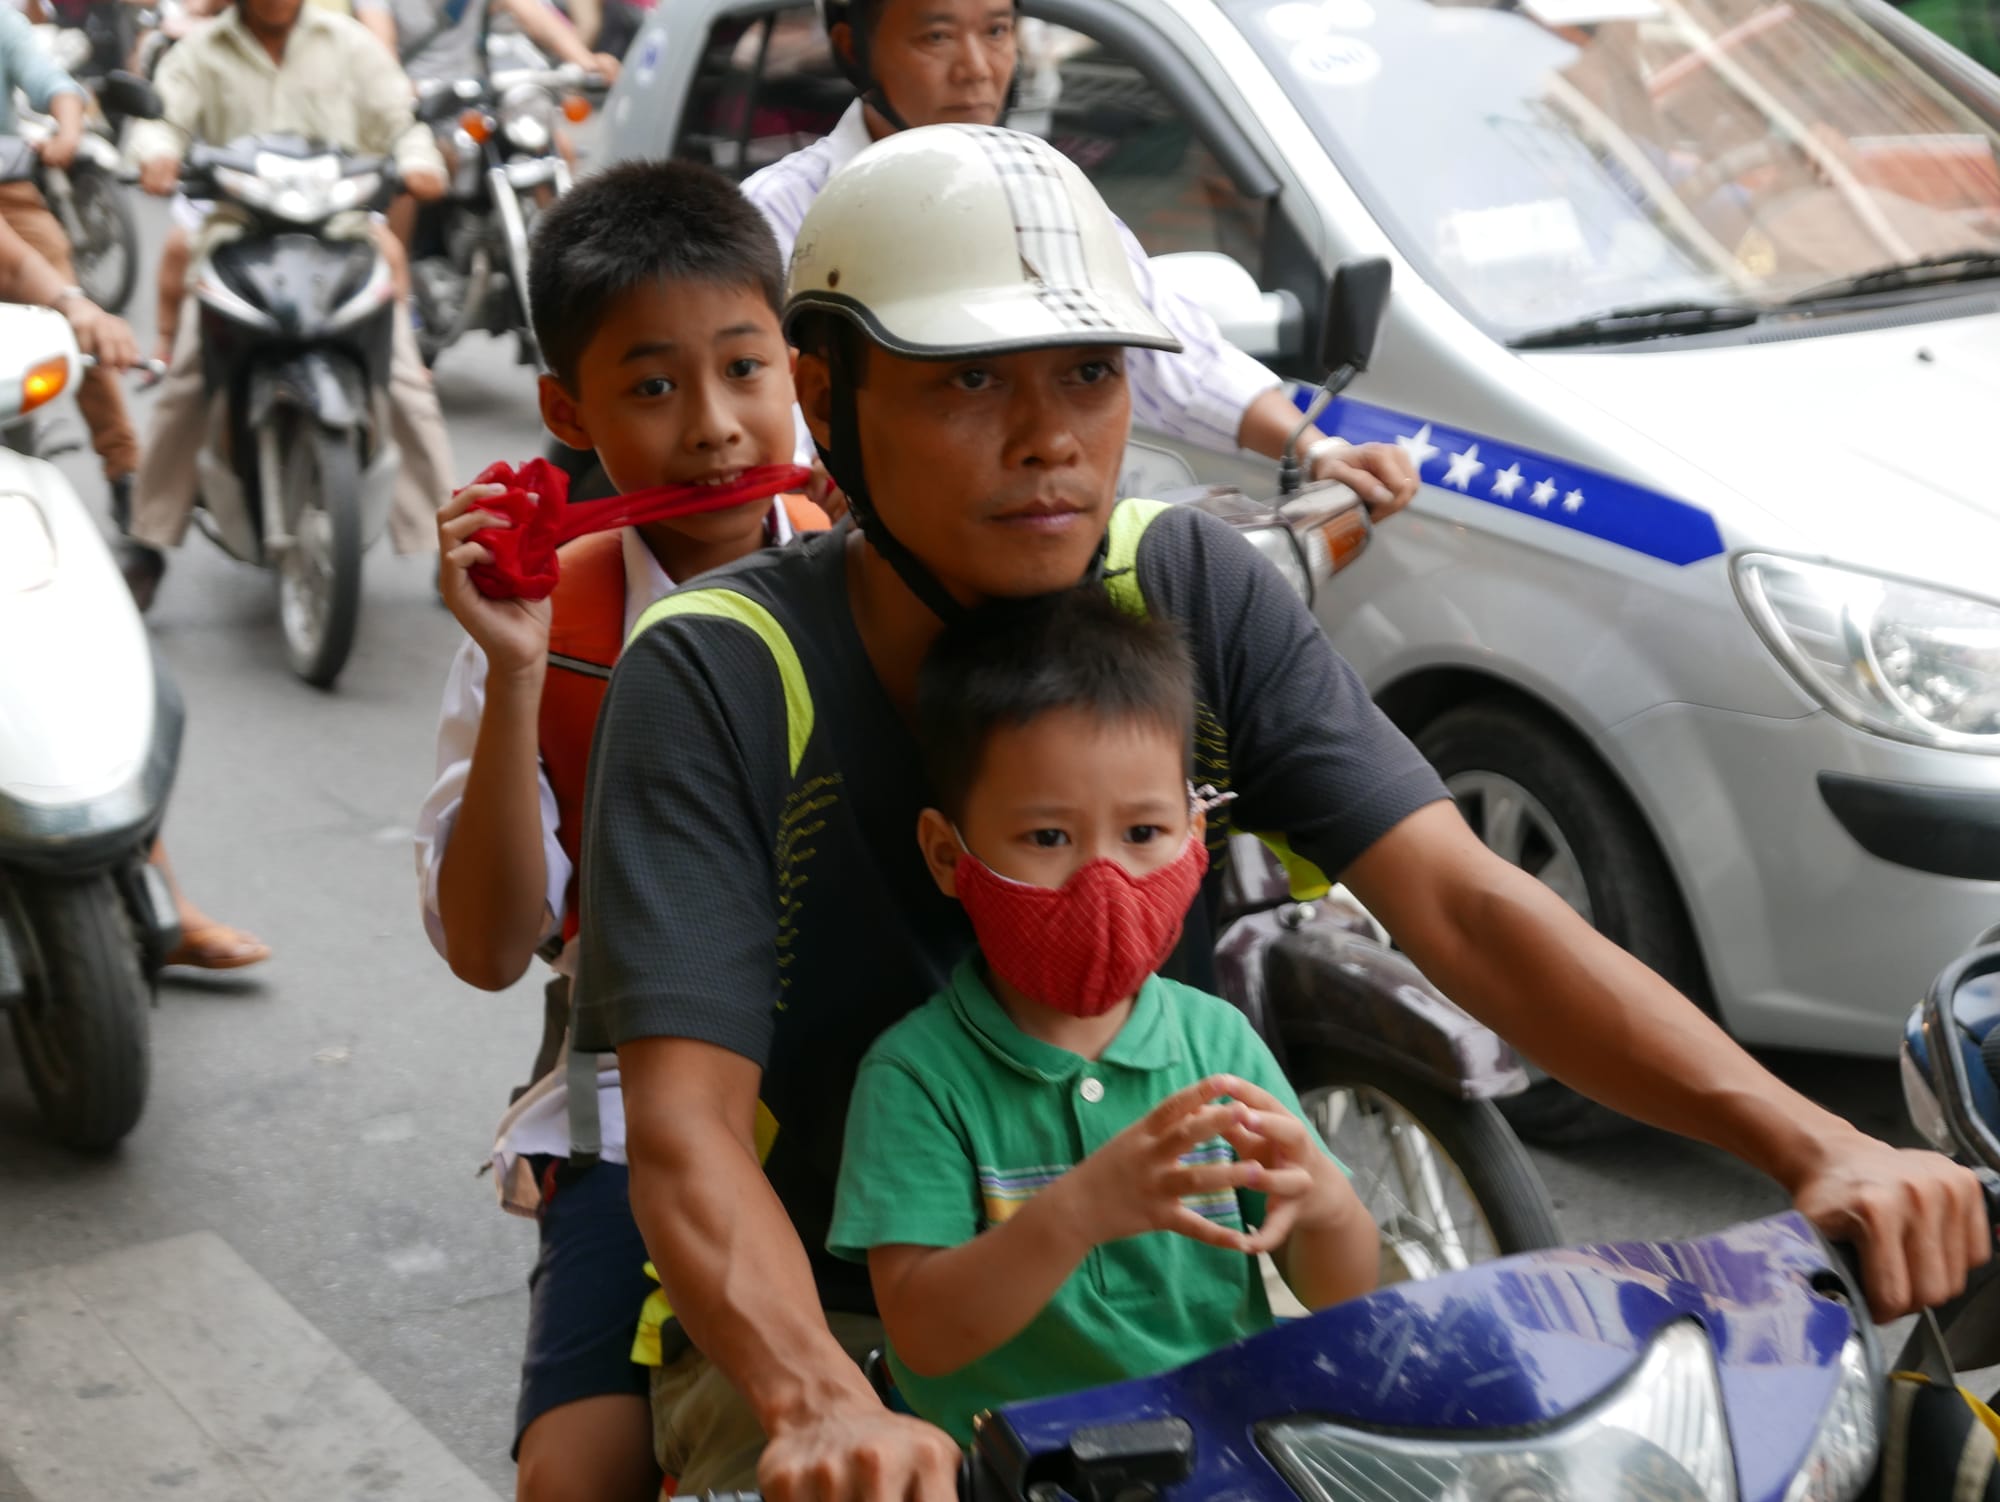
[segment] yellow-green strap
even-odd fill
[[[764,606],[741,594],[720,587],[677,592],[653,604],[637,620],[627,646],[652,626],[671,617],[692,616],[733,621],[747,628],[763,642],[772,655],[780,677],[786,705],[790,772],[796,776],[814,725],[814,708],[801,662],[783,627]]]
[[[1142,617],[1147,615],[1147,606],[1137,578],[1136,561],[1141,539],[1151,523],[1170,507],[1166,503],[1143,499],[1127,499],[1116,504],[1110,519],[1105,564],[1105,587],[1108,596],[1115,605],[1130,614]]]

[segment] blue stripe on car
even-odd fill
[[[1696,506],[1594,469],[1420,417],[1343,397],[1335,399],[1317,422],[1320,430],[1355,443],[1397,443],[1411,454],[1425,483],[1609,542],[1679,566],[1720,555],[1725,547],[1712,515]],[[1296,387],[1292,400],[1303,410],[1313,392]]]

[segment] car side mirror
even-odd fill
[[[163,100],[153,84],[139,75],[123,70],[112,70],[105,77],[100,89],[100,105],[109,116],[151,120],[160,119],[164,110]]]
[[[1392,269],[1387,257],[1373,256],[1345,259],[1336,269],[1322,325],[1318,360],[1322,369],[1329,371],[1348,369],[1357,374],[1368,369],[1389,303]]]
[[[1151,258],[1149,266],[1157,284],[1202,308],[1213,319],[1223,337],[1240,350],[1260,360],[1286,359],[1303,351],[1305,328],[1304,312],[1297,298],[1289,291],[1264,292],[1249,271],[1229,255],[1211,251],[1172,252]]]

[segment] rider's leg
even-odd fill
[[[664,1471],[676,1480],[678,1495],[693,1496],[709,1492],[751,1490],[757,1486],[757,1465],[766,1439],[751,1408],[721,1370],[690,1346],[677,1359],[654,1371],[652,1390],[655,1453]],[[828,1312],[830,1332],[859,1366],[884,1342],[880,1321],[872,1316]]]
[[[187,274],[191,251],[191,237],[186,227],[177,222],[171,225],[162,247],[157,283],[156,322],[158,341],[156,358],[166,361],[171,359],[187,287]]]
[[[649,1371],[630,1359],[640,1312],[653,1285],[643,1271],[647,1255],[627,1200],[628,1172],[622,1165],[603,1163],[552,1184],[545,1171],[538,1260],[530,1281],[530,1317],[517,1414],[517,1502],[650,1502],[658,1493],[660,1473],[653,1460],[647,1395]]]
[[[388,530],[396,552],[406,554],[436,550],[435,512],[451,496],[453,488],[453,459],[446,425],[430,375],[422,363],[404,300],[395,305],[388,401],[390,429],[402,453]]]
[[[198,347],[198,314],[193,308],[184,308],[168,373],[159,386],[138,474],[131,537],[153,549],[177,547],[184,536],[194,505],[197,480],[195,456],[205,436],[205,399]]]
[[[84,372],[77,394],[77,401],[102,464],[105,477],[115,488],[138,468],[138,440],[117,374],[93,366]],[[32,182],[0,183],[0,218],[50,264],[66,286],[76,281],[69,243],[59,221],[50,212]]]

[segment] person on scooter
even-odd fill
[[[46,167],[66,168],[75,160],[84,130],[87,95],[48,55],[26,18],[13,9],[0,9],[0,136],[15,132],[14,90],[19,89],[34,109],[53,116],[57,130],[37,148]],[[108,366],[85,371],[75,395],[111,492],[113,518],[122,529],[130,512],[133,478],[140,457],[137,436],[116,371]],[[68,237],[33,182],[0,183],[0,221],[34,248],[75,298],[80,300]]]
[[[1006,113],[1017,67],[1017,10],[1012,0],[818,0],[836,63],[860,94],[829,135],[750,176],[743,190],[768,216],[788,258],[809,207],[833,174],[870,145],[900,130],[942,123],[998,125]],[[1157,282],[1141,244],[1122,223],[1117,226],[1141,299],[1180,344],[1177,350],[1133,350],[1126,376],[1136,420],[1187,442],[1227,454],[1246,448],[1276,459],[1300,417],[1276,374],[1229,343],[1205,311]],[[1405,452],[1394,444],[1350,445],[1335,437],[1320,437],[1304,451],[1305,469],[1311,480],[1335,480],[1353,487],[1378,521],[1409,503],[1418,490],[1417,472]]]
[[[575,892],[585,768],[605,674],[639,614],[697,573],[827,524],[823,514],[797,496],[583,537],[561,550],[558,586],[547,601],[487,599],[467,574],[492,556],[474,535],[497,520],[476,506],[500,487],[472,485],[438,514],[442,597],[469,633],[448,678],[438,734],[438,778],[418,817],[417,853],[424,921],[432,941],[462,980],[489,990],[514,984],[540,947],[555,946],[550,1029],[535,1082],[503,1120],[494,1157],[503,1204],[536,1217],[540,1236],[516,1424],[517,1496],[527,1502],[566,1498],[650,1502],[659,1489],[647,1404],[649,1370],[633,1361],[634,1330],[650,1290],[645,1250],[629,1207],[617,1072],[581,1060],[597,1091],[588,1101],[571,1101],[562,1038],[578,920]],[[585,179],[538,220],[530,260],[536,335],[552,369],[539,383],[545,425],[564,444],[597,451],[616,486],[630,492],[788,460],[792,447],[790,357],[779,326],[783,273],[768,226],[728,180],[694,163],[630,162]],[[576,1106],[596,1109],[599,1161],[586,1169],[572,1154],[571,1117]]]
[[[1208,866],[1203,808],[1187,779],[1195,712],[1193,664],[1173,624],[1123,611],[1099,589],[1078,588],[1020,611],[980,612],[946,631],[925,657],[917,692],[918,743],[938,805],[922,812],[917,840],[936,886],[964,907],[979,942],[940,993],[877,1039],[855,1077],[828,1249],[866,1265],[887,1338],[888,1373],[909,1409],[970,1445],[974,1416],[989,1408],[1169,1370],[1273,1325],[1258,1254],[1269,1252],[1298,1301],[1316,1310],[1372,1290],[1379,1274],[1380,1236],[1340,1166],[1315,1135],[1271,1050],[1232,1003],[1160,976]]]
[[[1483,846],[1421,755],[1379,710],[1284,579],[1240,534],[1199,510],[1115,499],[1131,411],[1125,352],[1177,343],[1140,297],[1116,222],[1081,171],[1043,141],[985,127],[941,126],[891,136],[830,181],[802,224],[786,302],[800,404],[859,525],[823,546],[758,555],[654,608],[619,659],[593,745],[583,856],[577,1026],[584,1044],[616,1043],[623,1084],[633,1207],[679,1324],[678,1351],[653,1388],[666,1468],[691,1492],[758,1481],[773,1502],[953,1498],[958,1449],[942,1431],[882,1407],[850,1352],[870,1342],[873,1296],[860,1270],[825,1253],[839,1141],[856,1068],[876,1036],[945,985],[974,934],[908,845],[931,794],[910,728],[919,665],[949,617],[1092,582],[1179,626],[1198,669],[1197,779],[1239,795],[1210,822],[1269,833],[1353,891],[1437,986],[1565,1083],[1632,1117],[1715,1144],[1776,1177],[1811,1220],[1864,1252],[1871,1308],[1883,1318],[1946,1298],[1988,1254],[1984,1208],[1973,1177],[1935,1154],[1896,1151],[1783,1086],[1664,981],[1591,929],[1557,895]],[[1209,909],[1190,911],[1182,973],[1199,985]]]
[[[242,137],[288,131],[325,141],[344,151],[395,156],[404,188],[418,198],[436,198],[445,192],[445,175],[428,128],[415,122],[410,87],[393,58],[359,22],[292,0],[238,0],[219,19],[177,44],[161,64],[156,83],[164,106],[161,120],[137,122],[129,145],[147,191],[165,196],[176,192],[181,159],[192,140],[220,144]],[[204,383],[199,360],[198,317],[182,316],[168,375],[158,394],[138,479],[124,568],[142,610],[148,607],[166,566],[162,550],[180,545],[196,500],[196,459],[205,431]],[[399,305],[394,322],[389,397],[391,432],[402,454],[388,531],[398,553],[422,552],[436,545],[433,518],[438,499],[451,491],[452,461],[444,419],[416,346],[406,308]],[[378,222],[373,232],[394,265],[402,264],[392,236]]]

